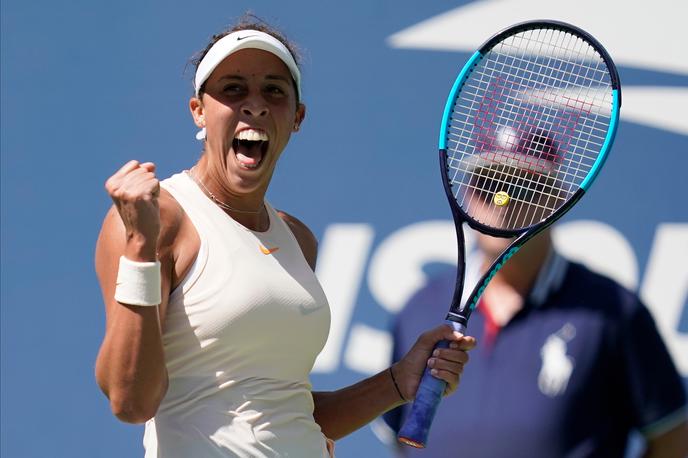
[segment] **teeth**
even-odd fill
[[[258,141],[268,141],[268,136],[264,131],[255,129],[244,129],[237,133],[235,137],[237,140]]]

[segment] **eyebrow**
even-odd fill
[[[288,84],[292,84],[292,79],[291,77],[287,77],[280,75],[268,75],[267,74],[266,79],[277,80],[282,81]]]

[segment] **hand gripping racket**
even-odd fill
[[[455,222],[459,252],[456,285],[447,321],[455,330],[464,333],[468,320],[487,284],[495,274],[525,243],[565,214],[585,193],[597,176],[612,146],[618,122],[621,97],[618,73],[609,55],[593,37],[577,27],[557,21],[539,20],[516,24],[493,36],[474,53],[455,81],[445,107],[439,138],[441,176]],[[485,234],[501,237],[515,237],[514,241],[492,264],[462,305],[465,259],[463,223]],[[400,442],[420,448],[425,446],[430,426],[447,383],[430,375],[426,368],[409,415],[399,433]],[[448,342],[442,341],[437,347],[447,347]]]

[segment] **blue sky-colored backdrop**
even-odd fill
[[[424,231],[432,221],[448,222],[450,216],[438,176],[436,153],[438,124],[448,91],[471,48],[452,49],[436,40],[474,40],[477,45],[501,27],[524,18],[508,15],[508,5],[518,5],[520,14],[538,18],[537,1],[478,2],[503,14],[473,12],[474,3],[400,0],[340,2],[307,0],[302,2],[201,0],[193,2],[150,0],[116,2],[24,0],[3,0],[1,6],[1,280],[1,423],[0,454],[4,457],[142,457],[141,427],[122,424],[113,417],[93,378],[94,361],[104,328],[103,307],[93,268],[93,251],[100,224],[110,202],[102,187],[107,177],[130,158],[156,162],[161,178],[191,166],[201,153],[187,108],[192,75],[185,62],[215,34],[248,9],[280,28],[303,50],[303,89],[308,117],[282,158],[269,195],[271,202],[309,224],[329,257],[338,253],[336,246],[358,240],[347,255],[355,275],[327,283],[336,305],[348,310],[336,324],[339,344],[329,349],[330,363],[320,366],[311,379],[316,389],[338,388],[370,374],[385,361],[386,325],[406,292],[395,291],[394,281],[411,272],[421,279],[439,259],[434,251],[422,252]],[[610,161],[588,196],[563,222],[579,229],[590,242],[619,248],[598,262],[601,270],[613,271],[644,293],[675,355],[688,354],[688,271],[682,263],[688,253],[688,206],[685,199],[688,136],[684,112],[662,115],[656,108],[687,100],[688,70],[634,56],[631,46],[615,40],[608,50],[619,62],[629,116],[622,121]],[[385,456],[387,451],[367,427],[338,444],[338,457]],[[632,37],[645,12],[627,8],[614,17],[617,35]],[[389,264],[389,251],[419,251],[407,266],[378,277],[378,266]],[[602,40],[609,33],[603,20],[581,25]],[[662,29],[649,19],[644,39],[661,42]],[[564,21],[574,13],[559,5],[547,15]],[[377,343],[377,356],[361,354],[361,342]],[[685,7],[675,4],[669,11],[685,18]],[[410,228],[421,228],[411,240],[401,237]],[[478,14],[482,21],[462,19],[462,13]],[[688,61],[685,49],[675,59]],[[318,275],[334,278],[325,268]],[[688,375],[684,357],[680,368]]]

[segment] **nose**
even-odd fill
[[[246,100],[241,109],[242,113],[247,116],[252,117],[262,117],[267,115],[269,111],[267,105],[262,97],[256,96],[257,97],[252,97]]]

